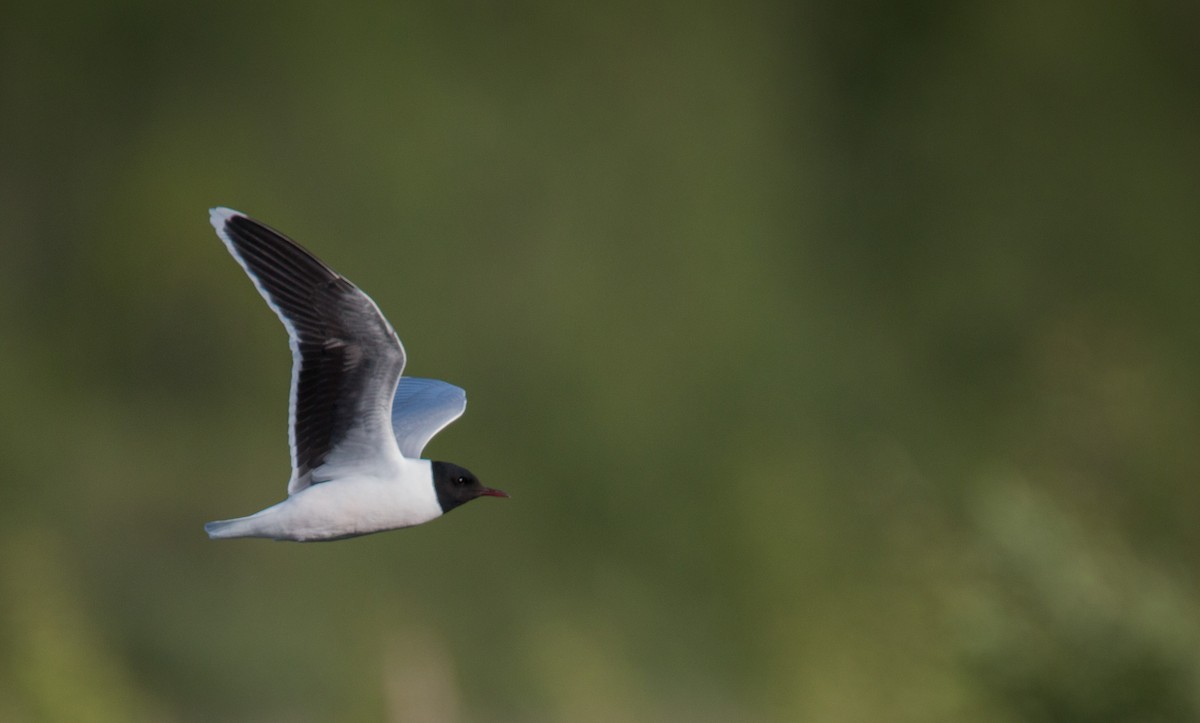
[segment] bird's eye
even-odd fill
[[[467,481],[465,477],[460,476],[456,479],[457,484],[464,485],[468,482]]]

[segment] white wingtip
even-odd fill
[[[245,216],[241,212],[225,207],[215,207],[210,209],[210,224],[218,231],[222,231],[228,219],[234,216]]]

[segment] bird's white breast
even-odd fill
[[[316,540],[352,536],[417,525],[431,520],[443,514],[433,486],[429,462],[424,460],[404,460],[404,464],[388,476],[352,475],[313,485],[291,496],[286,500],[254,516],[260,523],[259,531],[277,539]]]

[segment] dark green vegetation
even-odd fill
[[[0,23],[0,720],[920,721],[1171,721],[1200,719],[1200,70],[1193,3],[913,3],[441,4],[402,9],[208,3],[193,8],[140,1],[6,4]],[[462,463],[514,499],[478,502],[425,527],[320,546],[207,541],[201,523],[261,508],[285,494],[288,355],[283,330],[207,225],[207,207],[226,203],[291,233],[372,295],[407,343],[411,372],[464,385],[472,399],[466,416],[433,441],[427,454]]]

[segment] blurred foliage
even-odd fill
[[[1186,2],[494,4],[10,3],[0,10],[0,324],[6,340],[0,419],[0,720],[851,721],[1183,721],[1200,719],[1200,444],[1200,243],[1200,59],[1198,6]],[[478,502],[426,527],[325,545],[206,541],[202,522],[255,511],[285,494],[288,357],[282,329],[210,231],[204,210],[223,203],[291,233],[372,295],[405,339],[412,374],[443,377],[469,389],[471,411],[429,447],[514,494],[512,502]]]

